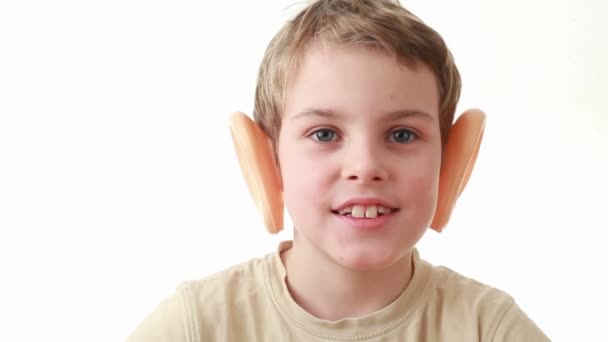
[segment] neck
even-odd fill
[[[360,317],[377,311],[385,307],[397,298],[408,285],[413,273],[411,252],[406,254],[390,267],[379,270],[354,270],[339,264],[317,250],[313,253],[307,252],[302,253],[304,249],[313,247],[304,245],[294,241],[293,247],[281,255],[287,271],[287,286],[294,300],[305,310],[317,318],[333,321],[349,317]],[[311,255],[316,259],[311,261]]]

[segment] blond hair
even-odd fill
[[[435,75],[439,89],[439,122],[442,141],[445,142],[453,119],[461,88],[461,79],[453,58],[443,39],[437,32],[425,24],[417,17],[401,6],[398,0],[315,0],[284,25],[269,43],[259,69],[254,104],[253,118],[269,136],[275,148],[280,129],[285,96],[286,85],[289,73],[297,69],[307,45],[315,39],[378,48],[396,57],[398,61],[410,67],[414,67],[419,63],[426,65]]]

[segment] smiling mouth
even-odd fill
[[[345,207],[339,210],[332,210],[333,214],[344,216],[358,218],[366,218],[370,219],[389,214],[398,211],[398,209],[390,208],[379,205],[366,205],[368,206],[360,205],[354,205],[352,206]]]

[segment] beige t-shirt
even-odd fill
[[[284,242],[279,246],[279,250],[264,257],[246,262],[204,279],[185,283],[179,287],[176,293],[162,302],[150,316],[145,319],[129,338],[127,342],[172,341],[176,342],[221,341],[525,341],[550,341],[515,303],[508,294],[463,276],[444,267],[436,267],[421,259],[417,251],[413,252],[414,274],[409,285],[397,299],[384,308],[367,316],[330,321],[318,319],[301,308],[292,298],[285,283],[286,272],[279,253],[291,247],[291,242]]]

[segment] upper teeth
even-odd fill
[[[393,210],[382,206],[370,205],[372,206],[354,205],[352,206],[343,208],[338,211],[339,214],[342,215],[350,213],[353,217],[358,218],[364,218],[362,217],[370,218],[374,218],[378,216],[378,214],[384,214],[389,213]]]

